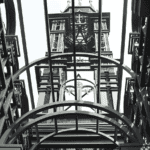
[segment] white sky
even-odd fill
[[[32,62],[34,60],[45,56],[45,53],[47,50],[46,38],[45,29],[44,12],[43,7],[43,0],[22,0],[22,4],[24,20],[26,37],[27,45],[28,52],[29,62]],[[113,51],[113,57],[117,59],[118,58],[120,58],[121,41],[122,23],[123,1],[124,0],[103,0],[102,4],[102,11],[105,12],[110,12],[110,34],[109,36],[110,50]],[[128,0],[128,5],[127,26],[126,38],[125,53],[125,57],[124,64],[125,64],[130,67],[131,65],[131,56],[127,54],[129,32],[131,32],[131,0]],[[60,11],[64,11],[67,5],[67,0],[48,0],[48,9],[49,13],[60,13]],[[24,59],[22,45],[21,36],[20,34],[19,21],[17,17],[17,29],[16,33],[19,37],[20,46],[21,54],[21,58],[19,58],[19,61],[20,67],[24,66]],[[38,96],[36,83],[35,78],[35,71],[33,66],[30,70],[31,70],[31,76],[33,80],[32,81],[35,101],[35,105],[37,104]],[[98,0],[93,0],[93,5],[96,10],[98,10]],[[89,6],[89,0],[82,0],[82,5],[85,6]],[[20,78],[25,79],[25,84],[27,85],[28,84],[26,78],[26,73],[23,73]],[[124,92],[125,82],[123,79],[122,98],[123,100]],[[26,89],[28,96],[29,100],[30,98],[28,89]],[[79,0],[75,0],[76,6]],[[124,76],[127,76],[127,73],[125,73]],[[18,17],[18,13],[16,13],[17,15]],[[31,105],[30,103],[30,107],[31,109]],[[123,106],[122,103],[121,106]]]

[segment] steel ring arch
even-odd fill
[[[48,104],[41,106],[38,107],[23,115],[22,117],[18,118],[18,120],[7,129],[1,138],[0,143],[1,144],[5,143],[7,141],[8,137],[11,133],[12,131],[18,127],[21,122],[27,119],[31,116],[46,109],[49,109],[55,107],[65,106],[72,105],[85,106],[94,108],[99,109],[106,112],[111,113],[115,117],[119,119],[125,123],[129,128],[131,131],[132,129],[134,133],[140,141],[141,140],[142,140],[141,136],[138,134],[137,129],[131,121],[125,116],[119,113],[113,109],[107,106],[106,106],[99,104],[87,101],[80,101],[77,100],[73,101],[64,101],[60,103],[61,102],[57,102],[49,104]]]
[[[134,78],[136,77],[136,73],[127,66],[123,64],[120,64],[120,62],[114,59],[103,56],[98,57],[98,56],[94,54],[88,53],[84,54],[86,53],[76,53],[76,56],[92,57],[97,58],[104,59],[109,61],[115,64],[119,67],[121,67],[127,72]],[[22,73],[27,69],[35,65],[43,62],[48,60],[48,57],[44,57],[39,59],[38,59],[32,62],[27,66],[25,66],[20,69],[13,75],[12,79],[13,81]],[[51,57],[52,59],[60,57],[71,56],[74,54],[72,53],[64,53],[66,54],[62,54],[52,55]]]

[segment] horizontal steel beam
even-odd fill
[[[50,34],[65,34],[67,32],[64,30],[58,30],[54,31],[51,31]],[[109,30],[103,30],[100,32],[105,33],[109,33]],[[99,30],[94,30],[94,33],[99,33]],[[83,25],[82,23],[81,25]],[[79,24],[78,23],[78,25],[79,25]],[[84,25],[85,25],[85,24],[84,23]]]
[[[59,144],[55,143],[57,144],[52,143],[52,145],[42,144],[38,147],[41,148],[50,148],[48,147],[58,148],[62,147],[69,148],[82,148],[80,147],[89,148],[94,148],[92,147],[97,148],[111,148],[109,147],[113,148],[117,148],[116,147],[115,145],[110,143],[109,141],[107,144],[107,142],[104,144],[98,142],[91,144],[93,143],[90,144],[89,142],[85,143],[87,142],[83,143],[78,144],[80,143],[76,143],[76,144],[72,142],[72,143],[69,144],[68,142],[68,145],[64,143],[64,144],[59,143],[61,144]],[[50,142],[49,144],[51,144]]]
[[[67,134],[57,135],[54,137],[54,141],[60,139],[64,139],[68,141],[70,140],[74,140],[76,138],[80,138],[81,140],[81,137],[83,141],[83,139],[88,140],[94,140],[92,141],[99,139],[101,139],[101,141],[103,137],[101,137],[99,138],[99,135],[95,134],[88,134],[90,133],[82,134],[78,134],[78,132],[75,136],[75,134]],[[124,136],[121,135],[121,133],[117,135],[117,137],[120,141],[121,139],[124,140]],[[113,139],[114,137],[114,130],[112,133],[108,133],[107,135],[112,137]],[[34,142],[36,137],[36,136],[33,132],[33,135],[31,141]],[[42,138],[45,136],[45,132],[44,134],[40,133],[39,132],[39,137]],[[103,132],[102,130],[101,132]],[[51,133],[50,131],[49,133]]]

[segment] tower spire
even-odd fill
[[[82,6],[82,0],[78,0],[78,6]]]

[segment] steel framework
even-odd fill
[[[26,41],[21,0],[17,1],[21,32],[25,62],[25,66],[19,69],[19,64],[18,57],[20,57],[20,52],[18,38],[15,34],[16,26],[16,21],[15,9],[13,0],[0,1],[0,3],[5,3],[7,24],[6,33],[4,27],[2,17],[0,11],[0,149],[9,147],[12,148],[28,149],[33,150],[38,148],[45,149],[50,147],[61,148],[82,148],[87,146],[91,148],[95,146],[106,149],[111,147],[112,149],[128,147],[128,149],[135,147],[139,149],[142,145],[150,142],[150,130],[149,132],[150,123],[150,54],[149,50],[150,46],[150,25],[150,8],[148,4],[148,0],[132,0],[132,33],[129,34],[129,41],[128,54],[132,55],[131,69],[124,64],[124,49],[126,33],[127,7],[128,1],[124,0],[123,9],[122,36],[120,58],[116,60],[112,58],[112,52],[103,50],[107,48],[110,49],[108,41],[104,34],[108,34],[110,30],[110,16],[106,13],[102,13],[102,4],[101,0],[98,2],[99,9],[98,13],[91,13],[95,11],[92,5],[88,7],[79,6],[75,8],[74,0],[72,0],[72,6],[68,6],[63,13],[54,15],[48,14],[47,1],[43,0],[46,29],[47,45],[48,51],[45,57],[39,59],[29,63]],[[35,108],[30,71],[31,66],[35,66],[38,91],[43,93],[52,94],[52,102],[39,107]],[[92,102],[78,100],[79,94],[77,87],[77,83],[82,80],[87,81],[93,85],[85,85],[81,88],[91,88],[80,97],[83,97],[96,89],[96,101]],[[64,42],[68,47],[64,47],[64,52],[54,52],[50,34],[62,34],[61,39],[64,37]],[[97,36],[98,45],[93,48],[93,43],[95,38],[85,33],[81,43],[77,37],[76,31],[77,24],[80,28],[84,20],[89,28],[85,28],[84,33],[87,29],[90,35]],[[120,100],[122,81],[122,74],[123,70],[129,73],[131,77],[126,79],[124,98],[124,113],[120,113]],[[78,78],[77,71],[90,71],[96,70],[96,84],[84,78]],[[59,68],[66,71],[73,71],[75,79],[67,80],[65,74],[63,83],[54,72]],[[18,77],[25,71],[27,72],[28,86],[30,93],[30,100],[26,93],[25,82]],[[70,92],[74,97],[74,101],[65,101],[65,97],[64,93],[67,88],[75,88]],[[101,105],[101,93],[107,90],[108,106]],[[118,70],[118,76],[112,74],[108,71],[104,71],[104,74],[101,73],[104,68],[114,68],[115,66]],[[117,102],[116,110],[113,105],[112,91],[118,91]],[[86,13],[80,12],[76,12],[76,8],[82,8],[88,11],[92,11],[88,17],[82,18]],[[51,129],[47,129],[48,126],[42,127],[41,123],[48,120],[51,121]],[[63,22],[58,22],[58,30],[50,30],[56,20],[63,20]],[[49,69],[49,75],[42,76],[40,72],[40,68]],[[94,112],[82,111],[80,109],[81,107],[90,107]],[[96,18],[98,21],[98,28],[94,27],[91,22]],[[64,118],[68,121],[68,117],[72,122],[64,125]],[[81,59],[77,60],[77,56],[87,58],[87,62]],[[74,111],[66,111],[72,106],[76,106]],[[43,111],[52,109],[52,113],[40,113]],[[82,122],[83,119],[93,121],[92,123]],[[107,22],[108,29],[104,28],[103,22]],[[66,84],[74,80],[74,86]],[[76,22],[76,14],[82,14],[78,16],[79,22]],[[29,104],[30,102],[33,110],[29,111]],[[87,44],[91,45],[90,49],[86,49]],[[70,30],[67,31],[60,29],[63,27]],[[49,81],[48,84],[40,81],[42,80]],[[111,79],[117,79],[117,81],[111,81]],[[112,88],[111,85],[118,85]],[[66,12],[71,10],[71,14]],[[68,107],[62,111],[63,107]],[[86,68],[78,69],[83,66]],[[100,86],[104,84],[106,87]],[[59,62],[59,65],[54,65]],[[62,137],[65,140],[62,142]],[[105,44],[103,38],[105,38]],[[104,79],[106,81],[100,81]],[[123,146],[121,142],[125,144]],[[71,23],[71,28],[69,27]]]

